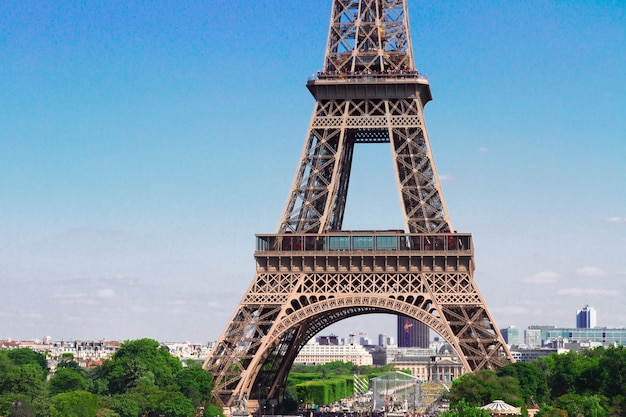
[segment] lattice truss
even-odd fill
[[[393,256],[344,255],[332,263],[337,252],[316,251],[316,256],[302,253],[256,255],[257,267],[255,278],[205,364],[214,376],[216,384],[214,394],[228,406],[245,407],[251,394],[260,399],[276,398],[301,347],[317,333],[335,322],[357,315],[375,313],[399,314],[421,321],[442,336],[457,352],[466,370],[493,369],[511,356],[490,315],[473,279],[472,254],[449,256],[411,255],[412,262]],[[417,234],[442,233],[452,230],[436,170],[423,117],[423,107],[430,97],[428,82],[415,75],[405,0],[334,0],[322,77],[307,84],[316,102],[296,173],[276,234],[308,234],[322,236],[328,231],[341,231],[355,144],[389,143],[400,191],[406,231]]]
[[[324,72],[331,73],[387,72],[392,71],[414,70],[413,56],[411,47],[407,8],[405,0],[334,0],[331,14],[331,19],[324,68]]]
[[[350,171],[355,144],[389,142],[402,197],[402,208],[409,232],[420,233],[450,231],[451,225],[442,194],[422,116],[422,105],[417,98],[392,99],[317,100],[314,112],[292,188],[288,198],[278,232],[303,232],[320,233],[327,230],[341,230],[348,191]]]
[[[216,392],[225,404],[231,405],[250,396],[275,397],[283,383],[289,369],[302,346],[318,332],[335,322],[357,315],[375,313],[387,313],[400,314],[420,320],[438,333],[459,353],[467,370],[500,367],[503,361],[502,352],[506,348],[501,341],[472,277],[472,262],[470,257],[455,260],[435,261],[434,264],[446,263],[446,268],[429,268],[425,271],[399,271],[404,260],[386,256],[363,260],[344,257],[335,263],[325,264],[327,257],[309,262],[318,266],[311,272],[296,272],[305,261],[296,261],[291,256],[274,258],[257,257],[257,273],[238,310],[205,366],[213,372],[216,384]],[[345,272],[330,272],[335,268],[330,265],[350,265]],[[379,272],[372,272],[367,265],[378,265]],[[263,392],[255,392],[256,387],[262,387]]]

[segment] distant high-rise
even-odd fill
[[[577,311],[576,318],[576,328],[592,328],[596,327],[596,312],[594,308],[587,305],[582,309]]]
[[[392,342],[392,338],[391,338],[386,334],[382,334],[381,332],[378,337],[378,345],[381,346],[389,346],[390,344],[394,344]]]
[[[339,340],[338,336],[334,335],[330,335],[328,336],[320,336],[318,337],[318,341],[319,345],[331,345],[335,346],[339,345]]]
[[[401,316],[397,316],[397,337],[398,341],[397,343],[398,347],[408,347],[429,348],[429,327],[417,320]]]
[[[541,330],[539,329],[527,329],[525,330],[524,331],[524,342],[526,346],[530,347],[534,347],[541,346]]]
[[[504,339],[509,346],[516,345],[516,346],[520,344],[519,335],[519,329],[514,326],[509,327],[501,330],[501,333]]]

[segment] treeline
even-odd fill
[[[447,416],[478,416],[486,414],[477,412],[477,408],[498,399],[521,408],[525,416],[528,408],[540,408],[536,417],[576,417],[580,416],[609,417],[626,416],[626,347],[620,346],[607,348],[600,347],[579,353],[555,354],[538,359],[530,363],[514,363],[495,371],[484,370],[464,375],[453,382],[449,396],[452,411]]]
[[[50,376],[45,356],[28,349],[0,351],[0,416],[23,417],[155,417],[190,417],[198,415],[204,407],[204,415],[213,417],[223,415],[220,408],[209,404],[213,383],[211,376],[198,365],[191,362],[185,367],[155,340],[141,339],[124,343],[112,357],[104,361],[102,366],[84,369],[69,355],[61,359],[54,374]]]
[[[223,415],[220,408],[210,403],[213,380],[198,364],[190,363],[185,367],[155,340],[141,339],[127,342],[101,366],[87,369],[81,368],[71,356],[62,359],[54,374],[50,376],[45,356],[28,349],[0,351],[0,416],[23,417],[189,417],[200,415],[213,417]],[[453,382],[449,395],[451,410],[445,416],[486,416],[478,407],[498,399],[521,408],[524,416],[529,408],[540,408],[537,417],[575,417],[582,416],[605,417],[626,416],[626,348],[620,346],[606,349],[601,347],[579,353],[555,354],[532,362],[510,364],[496,371],[485,370],[464,375]],[[392,366],[382,367],[356,366],[352,363],[334,362],[317,366],[293,366],[289,375],[281,409],[294,411],[300,403],[328,405],[354,395],[354,374],[368,380],[394,370]]]

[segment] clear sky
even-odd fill
[[[254,233],[273,233],[279,221],[304,140],[314,102],[304,85],[308,76],[321,68],[329,22],[330,0],[287,2],[242,0],[93,2],[4,0],[0,6],[0,338],[33,339],[49,335],[54,339],[129,339],[142,338],[203,342],[217,339],[254,276]],[[426,106],[426,121],[442,186],[455,229],[474,234],[477,282],[498,327],[546,324],[575,327],[575,311],[588,304],[596,308],[599,326],[626,328],[626,2],[620,0],[438,1],[409,0],[411,31],[417,68],[429,77],[434,100]],[[400,205],[387,144],[357,147],[344,229],[401,228]],[[327,331],[344,336],[353,331],[395,333],[391,317],[363,317],[342,322]]]

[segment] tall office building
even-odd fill
[[[537,347],[541,346],[541,330],[539,329],[528,329],[524,330],[524,344],[528,347]]]
[[[516,346],[520,344],[519,333],[519,329],[514,326],[510,326],[510,327],[503,329],[501,329],[501,333],[506,343],[510,346],[514,345]]]
[[[577,311],[576,320],[576,328],[592,328],[596,327],[596,312],[594,308],[587,305],[582,309]]]
[[[338,336],[334,335],[331,335],[327,336],[319,336],[317,339],[319,345],[339,346],[339,340]]]
[[[429,327],[417,320],[401,316],[397,316],[397,337],[398,341],[397,343],[398,347],[410,347],[429,348]]]
[[[387,346],[392,345],[394,344],[393,340],[394,339],[386,334],[379,334],[378,339],[378,346]]]

